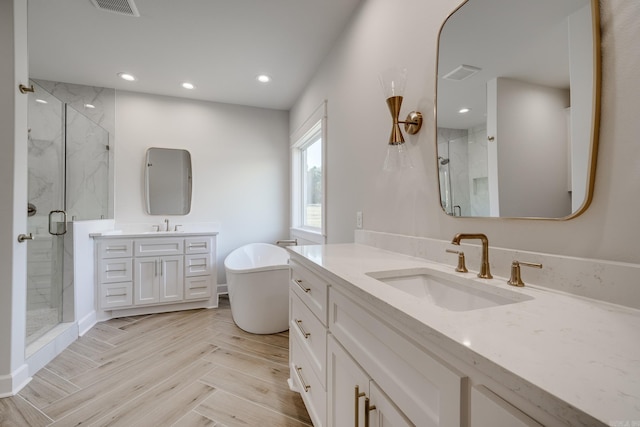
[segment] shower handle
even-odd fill
[[[18,235],[17,240],[21,243],[27,240],[34,240],[35,238],[32,233],[27,234],[22,234]]]

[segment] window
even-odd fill
[[[325,232],[325,156],[324,156],[326,145],[324,132],[325,108],[323,104],[292,137],[292,234],[312,242],[323,243]]]

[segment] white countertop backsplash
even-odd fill
[[[442,258],[447,264],[396,253],[402,239],[386,239],[385,244],[393,248],[394,252],[360,244],[288,247],[293,252],[299,254],[326,270],[335,280],[388,316],[404,325],[410,333],[436,343],[448,353],[505,383],[510,382],[510,376],[503,374],[505,370],[523,380],[531,386],[529,390],[518,390],[520,394],[538,393],[537,387],[567,404],[606,424],[621,420],[640,420],[640,310],[565,293],[566,289],[581,288],[584,275],[591,277],[592,272],[570,275],[559,259],[557,268],[550,260],[532,259],[531,254],[522,257],[523,261],[543,262],[548,271],[571,283],[560,287],[561,292],[532,284],[548,276],[533,278],[533,269],[523,270],[524,288],[508,287],[503,268],[495,268],[493,280],[480,279],[476,277],[479,260],[472,255],[467,262],[470,273],[455,273],[454,267],[457,260],[455,255],[443,253],[449,242],[436,241],[425,243],[414,239],[401,249],[427,254],[442,244]],[[517,303],[468,311],[451,311],[425,302],[370,277],[364,273],[408,268],[427,268],[473,280],[480,286],[507,289],[533,298]],[[511,258],[490,248],[490,259],[510,266]],[[355,239],[361,241],[384,240],[379,236],[362,235]],[[598,270],[595,274],[612,278],[615,273]],[[553,412],[562,413],[565,408],[557,407]],[[584,421],[577,418],[573,422],[583,425]],[[462,245],[463,250],[472,249],[470,245]],[[574,260],[579,266],[585,260]],[[521,382],[513,388],[524,387]]]

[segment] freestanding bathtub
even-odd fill
[[[237,326],[248,332],[256,334],[272,334],[288,330],[288,318],[289,256],[287,251],[279,246],[263,243],[253,243],[241,247],[231,252],[225,259],[224,264],[226,272],[229,297],[233,319]]]

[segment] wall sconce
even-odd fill
[[[383,89],[387,104],[393,120],[392,128],[388,143],[388,147],[383,169],[387,171],[393,171],[401,169],[405,169],[413,167],[410,157],[408,155],[403,134],[400,128],[400,124],[404,124],[405,132],[412,135],[416,134],[422,126],[423,118],[421,112],[413,111],[408,114],[405,121],[400,121],[399,118],[406,81],[406,76],[407,72],[406,68],[395,67],[387,70],[380,74],[379,78]]]

